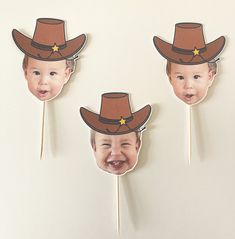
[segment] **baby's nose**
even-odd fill
[[[121,147],[117,145],[113,145],[111,151],[111,155],[120,155],[121,153]]]
[[[191,79],[187,79],[185,82],[184,88],[185,87],[186,89],[190,89],[193,88],[193,81]]]
[[[39,84],[41,85],[45,85],[48,84],[48,80],[46,76],[41,76],[39,80]]]

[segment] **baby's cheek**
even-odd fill
[[[50,85],[50,86],[52,89],[53,90],[59,92],[61,89],[62,91],[63,86],[64,86],[62,82],[52,82]]]
[[[105,154],[108,150],[109,149],[103,148],[97,148],[97,152],[100,154]]]
[[[202,96],[204,96],[207,92],[209,85],[204,85],[200,87],[197,89],[198,94]]]

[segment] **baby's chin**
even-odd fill
[[[129,171],[129,167],[127,163],[122,161],[114,161],[116,162],[102,164],[102,165],[97,164],[98,167],[104,171],[111,174],[118,175],[118,176],[121,175],[125,174],[128,169]]]
[[[107,172],[108,173],[115,175],[120,176],[125,174],[133,169],[135,165],[130,165],[126,162],[116,162],[111,164],[100,166],[98,165],[102,170]]]

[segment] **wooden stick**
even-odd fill
[[[188,109],[188,162],[190,166],[191,163],[191,107],[189,104]]]
[[[120,200],[119,202],[120,198],[120,193],[119,188],[120,190],[119,181],[119,176],[116,176],[116,207],[117,205],[116,210],[117,221],[116,219],[117,225],[117,232],[119,236],[120,234]]]
[[[45,117],[45,104],[46,104],[44,100],[43,103],[43,109],[42,120],[41,135],[41,139],[40,154],[40,160],[44,159],[42,158],[43,154],[44,139],[44,131]]]

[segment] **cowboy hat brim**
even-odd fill
[[[185,54],[177,52],[173,50],[173,45],[168,43],[156,36],[154,36],[153,41],[156,48],[161,55],[169,61],[174,63],[187,65],[191,65],[200,64],[211,61],[212,60],[221,52],[225,44],[225,38],[223,35],[212,42],[206,44],[206,49],[198,55],[194,56],[192,55],[194,54]],[[192,51],[194,50],[193,48]]]
[[[150,105],[146,105],[146,106],[142,108],[138,111],[132,114],[133,118],[132,120],[127,123],[123,125],[117,124],[112,124],[104,123],[100,121],[100,116],[97,114],[90,111],[83,107],[80,108],[80,113],[85,123],[92,129],[98,132],[103,134],[114,135],[118,135],[125,134],[136,131],[137,130],[147,121],[151,113],[151,107]]]
[[[82,49],[86,42],[86,38],[87,38],[85,34],[82,34],[75,38],[68,41],[66,41],[66,45],[63,49],[59,49],[59,51],[57,52],[53,52],[51,55],[51,50],[45,50],[37,48],[32,45],[32,39],[31,39],[18,31],[18,30],[14,29],[12,32],[13,39],[18,48],[24,53],[28,56],[33,58],[36,59],[46,61],[57,61],[73,57],[76,54]]]

